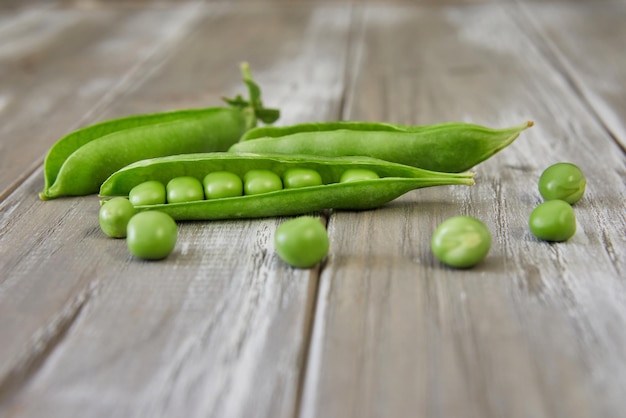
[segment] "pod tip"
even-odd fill
[[[527,121],[527,127],[531,127],[534,126],[534,121],[530,120],[532,121]]]

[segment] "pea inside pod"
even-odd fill
[[[144,160],[128,166],[111,175],[101,187],[100,194],[103,199],[127,195],[137,185],[149,180],[156,181],[166,184],[173,178],[185,175],[203,179],[210,173],[225,171],[243,179],[247,173],[258,170],[273,173],[279,181],[287,173],[294,169],[314,170],[322,180],[322,184],[291,188],[269,189],[259,193],[245,194],[240,196],[210,199],[199,201],[138,206],[137,211],[159,210],[169,214],[176,220],[203,220],[260,217],[303,214],[326,209],[360,210],[376,208],[411,190],[425,187],[445,185],[470,185],[474,184],[473,173],[439,173],[365,157],[343,157],[335,158],[293,155],[208,153],[181,155]],[[367,170],[376,174],[378,178],[368,178],[347,182],[340,182],[342,175],[351,170]]]
[[[179,176],[181,177],[176,177],[170,180],[166,186],[167,202],[172,203],[179,203],[201,200],[205,199],[204,190],[202,183],[194,177],[190,176]]]
[[[379,178],[379,175],[375,172],[371,170],[367,169],[348,169],[341,174],[340,181],[344,183],[358,181],[367,180],[371,180]]]
[[[243,195],[243,183],[240,177],[233,173],[226,171],[218,171],[207,174],[204,178],[203,183],[206,199],[214,199],[219,198],[234,197]]]
[[[246,195],[253,195],[266,193],[281,190],[283,186],[280,176],[273,171],[268,169],[252,169],[244,174],[244,191]]]
[[[322,179],[319,173],[313,169],[303,168],[292,168],[287,170],[283,174],[283,183],[285,188],[296,188],[322,185],[323,183]]]
[[[129,199],[133,206],[151,205],[156,204],[161,204],[166,202],[166,187],[160,182],[152,180],[149,180],[134,187],[129,193]]]

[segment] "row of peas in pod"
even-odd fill
[[[133,206],[143,206],[170,203],[181,203],[197,201],[208,199],[219,199],[267,193],[285,189],[290,189],[324,185],[321,175],[316,170],[308,168],[290,168],[281,175],[266,169],[258,169],[247,171],[242,178],[235,173],[228,171],[219,171],[208,173],[201,182],[197,177],[187,176],[174,177],[165,186],[162,182],[155,180],[149,180],[139,184],[130,190],[129,199]],[[375,171],[364,169],[346,169],[340,177],[339,182],[344,183],[355,181],[376,179],[380,177]]]

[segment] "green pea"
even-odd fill
[[[306,187],[322,185],[323,183],[321,176],[316,170],[305,168],[290,168],[284,172],[282,177],[285,189]]]
[[[161,182],[157,181],[151,180],[139,184],[131,189],[129,193],[129,199],[133,206],[138,206],[160,204],[164,204],[166,201],[166,192],[165,187]]]
[[[196,178],[188,176],[182,176],[180,177],[176,177],[170,180],[166,186],[167,198],[167,203],[178,203],[195,201],[204,200],[204,189],[202,183]]]
[[[539,205],[532,211],[529,220],[529,226],[532,233],[541,240],[558,242],[567,240],[575,234],[576,230],[576,221],[573,208],[567,202],[560,200],[550,200]]]
[[[127,225],[130,219],[135,213],[135,208],[128,199],[121,197],[117,197],[105,202],[101,207],[99,211],[99,224],[103,232],[108,236],[114,238],[122,238],[126,237],[126,233]]]
[[[283,187],[281,179],[277,174],[269,170],[259,169],[255,169],[247,172],[244,176],[243,182],[244,184],[244,191],[246,195],[253,195],[271,192],[274,191],[281,190]]]
[[[585,191],[586,185],[586,179],[579,167],[571,163],[557,163],[545,169],[540,178],[538,185],[541,196],[546,200],[563,200],[570,204],[574,203],[581,199]]]
[[[475,265],[485,258],[491,246],[491,236],[490,232],[484,223],[475,218],[467,216],[457,216],[446,220],[437,227],[432,237],[431,244],[432,251],[437,258],[444,263],[449,266],[457,268],[467,268]]]
[[[241,178],[232,172],[222,171],[216,171],[205,176],[203,183],[205,195],[207,199],[215,199],[241,196],[243,193],[243,184]]]
[[[309,268],[320,262],[328,253],[329,245],[329,241],[325,227],[319,220],[309,216],[303,216],[285,222],[277,228],[274,239],[275,249],[280,258],[288,264],[294,267],[301,268]]]
[[[348,169],[344,171],[340,178],[340,183],[344,183],[356,181],[378,179],[379,175],[375,172],[371,170],[365,169],[358,169]]]
[[[175,246],[177,238],[177,227],[175,221],[168,215],[162,212],[156,211],[145,211],[137,214],[132,217],[128,223],[127,230],[127,245],[130,252],[135,257],[148,260],[156,260],[165,258],[171,253]]]

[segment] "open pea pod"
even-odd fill
[[[115,171],[138,160],[162,156],[198,152],[226,151],[228,147],[237,142],[246,131],[254,127],[258,119],[270,124],[278,118],[279,110],[263,108],[260,89],[252,79],[249,66],[244,62],[241,67],[244,82],[248,87],[250,98],[245,101],[240,95],[233,99],[224,99],[229,106],[181,110],[151,114],[136,115],[100,122],[75,131],[58,140],[50,149],[44,161],[45,187],[39,195],[42,200],[48,200],[62,196],[77,196],[97,193],[102,182]]]
[[[203,153],[149,159],[132,164],[110,176],[101,186],[100,195],[103,200],[118,196],[128,196],[133,187],[147,181],[156,180],[164,184],[177,177],[186,176],[194,177],[201,181],[209,172],[228,171],[242,178],[253,170],[269,170],[282,178],[289,169],[302,168],[314,170],[320,175],[322,184],[295,188],[286,188],[259,194],[176,203],[136,206],[138,210],[159,210],[167,213],[177,220],[206,220],[240,218],[252,218],[300,214],[327,209],[361,210],[379,207],[411,190],[426,187],[444,185],[474,185],[473,173],[439,173],[365,157],[341,157],[333,158],[302,155],[284,155],[220,153]],[[378,178],[346,182],[340,181],[346,170],[362,169],[375,173]]]
[[[366,156],[435,171],[446,172],[460,172],[465,171],[484,161],[511,144],[524,130],[533,125],[532,120],[520,125],[502,129],[494,129],[479,125],[460,122],[451,122],[432,125],[414,126],[352,121],[308,123],[279,127],[258,127],[247,132],[240,141],[232,146],[228,151],[235,152],[304,154],[334,157],[343,156]]]

